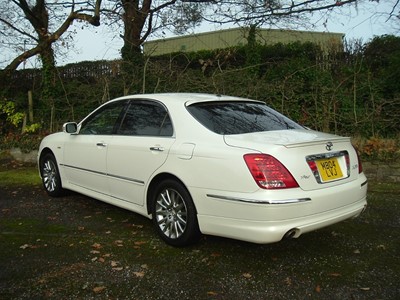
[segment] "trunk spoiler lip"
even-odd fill
[[[287,148],[294,148],[310,146],[317,145],[332,143],[349,142],[351,138],[347,137],[334,137],[336,138],[325,139],[310,141],[294,143],[284,144],[281,145]]]
[[[247,148],[250,143],[261,145],[266,144],[280,146],[288,148],[304,147],[318,145],[323,145],[339,143],[351,143],[351,137],[344,137],[311,130],[282,130],[280,131],[273,131],[250,133],[234,135],[224,135],[223,138],[224,142],[229,146]]]

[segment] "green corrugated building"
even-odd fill
[[[201,50],[206,50],[221,49],[236,46],[246,45],[250,28],[245,27],[215,31],[183,36],[148,41],[144,43],[143,48],[144,54],[150,56],[155,56],[177,52],[193,52]],[[344,34],[340,33],[315,32],[309,31],[301,31],[277,29],[256,29],[256,40],[262,45],[270,45],[278,43],[286,44],[298,41],[303,42],[312,42],[320,45],[323,50],[327,52],[334,51],[343,51],[343,42]]]

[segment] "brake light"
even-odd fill
[[[245,162],[258,186],[264,189],[278,189],[293,188],[298,187],[298,184],[289,171],[285,167],[282,163],[272,156],[265,154],[245,154],[244,157]]]

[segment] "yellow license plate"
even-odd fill
[[[316,161],[318,169],[319,172],[322,180],[324,182],[330,181],[342,178],[343,176],[340,166],[336,157],[333,158],[325,159],[318,160]]]

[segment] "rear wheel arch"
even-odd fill
[[[170,245],[179,247],[189,245],[197,241],[201,235],[198,224],[197,215],[197,211],[192,197],[183,182],[176,177],[170,174],[161,174],[153,180],[149,186],[147,198],[147,208],[152,216],[152,220],[154,227],[160,238]]]
[[[183,185],[190,195],[190,193],[186,186],[179,178],[172,174],[168,173],[160,173],[152,179],[147,189],[146,205],[148,214],[151,214],[151,205],[154,198],[154,195],[156,191],[156,189],[161,183],[162,182],[166,180],[173,180]]]

